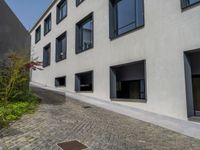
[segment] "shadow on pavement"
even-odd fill
[[[66,102],[64,93],[61,93],[63,94],[57,92],[43,89],[35,87],[31,87],[33,86],[30,87],[33,92],[41,99],[41,102],[39,103],[44,104],[59,105],[61,105]]]

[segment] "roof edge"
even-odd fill
[[[31,33],[36,27],[44,17],[55,4],[58,0],[53,0],[52,2],[44,12],[41,16],[40,18],[39,16],[39,18],[30,30],[29,33]]]

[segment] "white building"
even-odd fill
[[[37,58],[44,63],[44,71],[32,71],[32,83],[58,90],[64,90],[67,95],[76,95],[88,98],[94,98],[94,101],[98,99],[127,106],[176,118],[186,120],[191,117],[196,117],[200,116],[200,0],[100,0],[55,0],[37,22],[30,32],[32,37],[31,50],[32,58]]]

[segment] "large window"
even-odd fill
[[[144,101],[146,98],[145,73],[145,61],[138,61],[140,62],[135,62],[127,64],[120,65],[118,66],[114,66],[110,68],[110,97],[114,100],[120,100],[125,101],[123,100],[135,101],[144,102]]]
[[[198,3],[200,3],[200,0],[181,0],[182,2],[182,8],[184,8],[194,5]]]
[[[66,85],[66,76],[61,77],[55,78],[55,86],[58,87],[65,87]]]
[[[40,26],[36,29],[35,34],[35,43],[39,42],[41,38],[41,26]]]
[[[67,0],[61,0],[59,4],[57,6],[57,23],[60,23],[67,15]]]
[[[59,36],[56,40],[56,62],[62,61],[62,60],[66,59],[67,44],[66,33],[65,31],[63,34]]]
[[[51,31],[51,13],[44,21],[44,35],[45,35],[49,32]]]
[[[80,5],[84,0],[76,0],[76,6]]]
[[[123,34],[140,27],[143,26],[144,26],[144,1],[142,0],[110,0],[110,37],[111,39]]]
[[[50,65],[51,49],[51,44],[48,44],[48,45],[44,47],[43,52],[43,67],[46,67]]]
[[[89,49],[93,47],[93,13],[92,13],[86,17],[76,24],[76,53],[79,53]]]
[[[92,92],[93,90],[93,71],[88,71],[90,72],[79,73],[75,75],[75,91],[78,92]]]

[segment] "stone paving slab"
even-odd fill
[[[19,148],[21,150],[57,150],[58,148],[57,144],[66,141],[78,140],[85,145],[87,145],[89,150],[200,150],[200,141],[196,139],[188,137],[160,127],[135,119],[93,106],[83,108],[89,104],[87,104],[67,98],[51,91],[47,91],[40,89],[33,89],[40,97],[42,101],[37,111],[33,114],[26,115],[20,120],[14,123],[8,128],[0,129],[0,143],[4,144],[9,150],[15,150]]]

